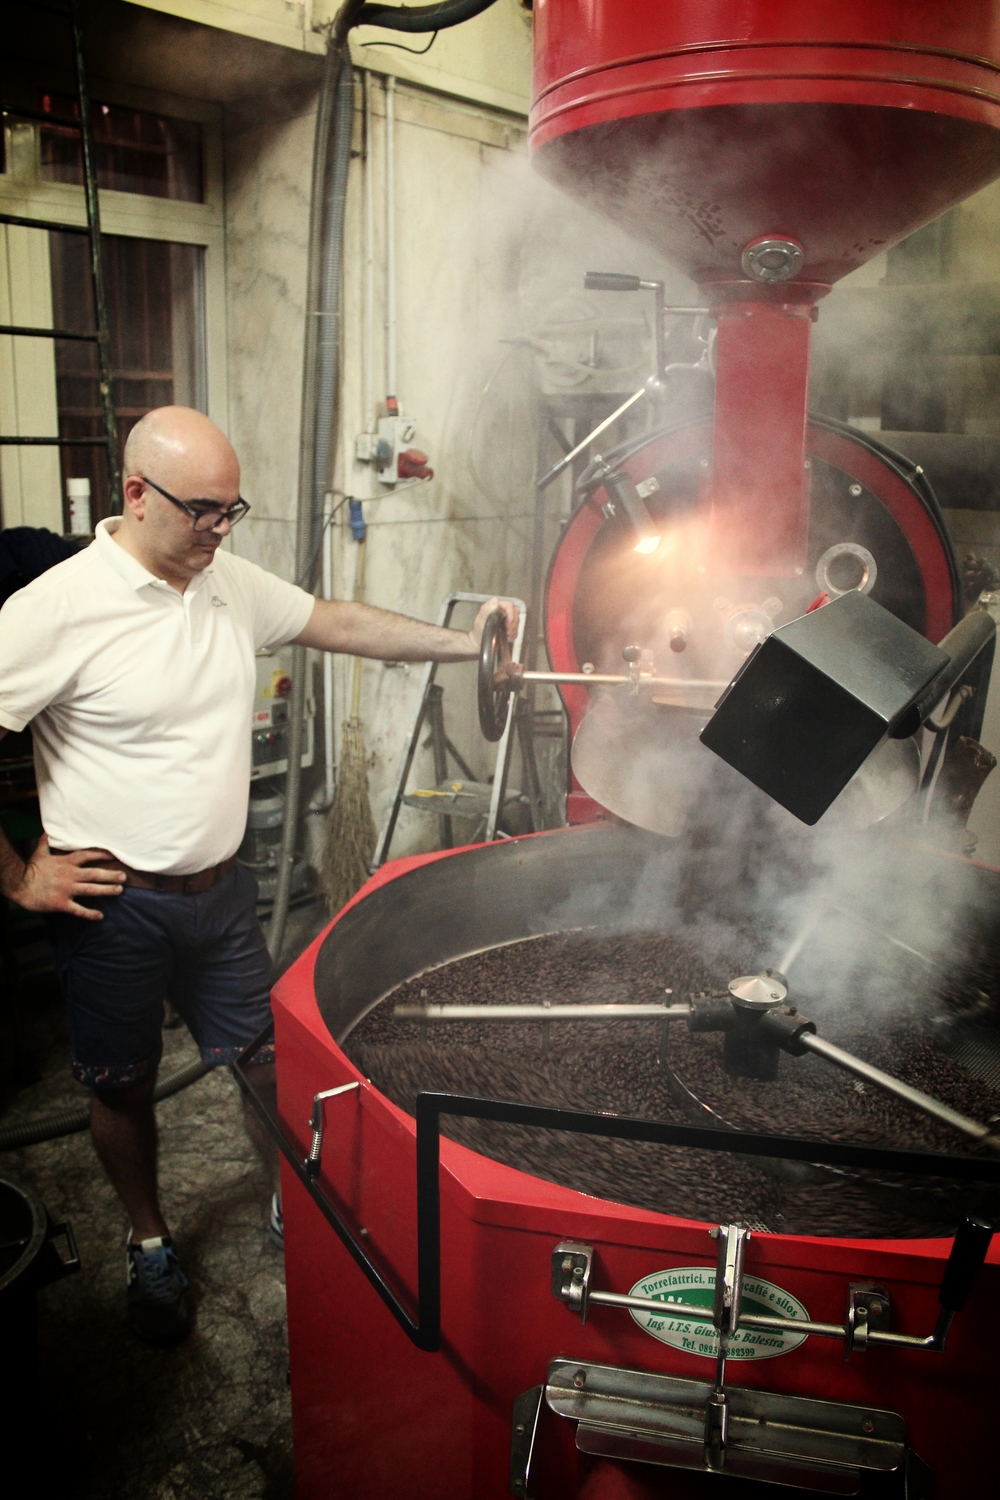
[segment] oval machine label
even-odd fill
[[[652,1336],[682,1351],[714,1360],[718,1352],[718,1336],[711,1324],[670,1315],[670,1303],[679,1303],[711,1309],[714,1299],[716,1268],[705,1265],[673,1268],[646,1276],[632,1287],[630,1294],[664,1303],[663,1315],[650,1309],[630,1309],[631,1315],[638,1325]],[[780,1287],[751,1276],[745,1276],[743,1284],[742,1311],[751,1314],[783,1317],[792,1322],[809,1320],[809,1313],[800,1301]],[[798,1347],[808,1335],[802,1333],[740,1328],[729,1342],[727,1359],[738,1360],[770,1358],[790,1352]]]

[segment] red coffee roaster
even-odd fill
[[[576,739],[569,821],[584,826],[394,862],[379,871],[274,988],[278,1096],[264,1099],[251,1066],[236,1071],[281,1141],[297,1496],[422,1500],[733,1495],[734,1500],[796,1491],[945,1500],[992,1493],[993,1350],[1000,1330],[1000,1251],[984,1222],[964,1222],[953,1239],[845,1239],[759,1233],[630,1208],[545,1182],[440,1138],[441,1119],[457,1115],[562,1131],[568,1152],[581,1133],[825,1164],[1000,1181],[1000,1155],[931,1156],[548,1109],[468,1097],[421,1095],[414,1118],[389,1102],[349,1061],[341,1045],[353,1026],[400,983],[448,961],[527,937],[591,926],[628,931],[649,870],[652,827],[661,874],[680,853],[686,808],[703,793],[697,736],[721,689],[761,643],[815,602],[860,588],[932,644],[951,631],[962,611],[956,564],[925,476],[875,439],[806,413],[810,325],[832,283],[1000,174],[1000,11],[994,3],[733,0],[665,5],[658,0],[536,0],[531,150],[536,169],[674,259],[698,284],[716,397],[702,418],[671,426],[663,357],[642,395],[664,419],[638,437],[591,453],[548,575],[546,639]],[[642,747],[674,753],[668,783],[647,798]],[[497,682],[491,660],[482,712],[499,720],[514,683]],[[649,1338],[651,1317],[688,1319],[689,1343]],[[735,1360],[746,1337],[785,1340],[780,1358]],[[630,727],[603,706],[630,687],[638,718]],[[998,875],[974,871],[980,910],[996,904]],[[732,997],[748,1011],[779,1001],[752,984]],[[594,284],[643,296],[637,279],[603,271]]]

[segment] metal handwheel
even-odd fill
[[[478,677],[478,703],[480,727],[485,738],[491,742],[500,741],[507,723],[510,697],[521,674],[518,664],[513,662],[504,613],[497,609],[488,617],[482,635]]]
[[[622,653],[628,672],[621,674],[596,672],[588,662],[582,672],[528,671],[513,659],[506,633],[506,623],[502,611],[496,610],[488,617],[482,636],[478,675],[478,699],[480,727],[485,738],[493,743],[500,739],[507,724],[510,698],[528,683],[623,687],[632,693],[661,690],[681,694],[711,690],[716,693],[729,685],[726,681],[656,676],[641,666],[642,651],[635,645],[626,646]]]

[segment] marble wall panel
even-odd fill
[[[529,579],[538,399],[533,339],[539,326],[564,307],[579,315],[583,271],[592,264],[671,277],[662,263],[534,177],[526,157],[524,120],[399,83],[396,88],[396,227],[399,401],[417,423],[416,445],[428,453],[436,476],[426,483],[387,489],[370,467],[355,459],[355,437],[374,421],[386,394],[385,273],[385,84],[369,73],[374,230],[372,344],[365,337],[363,78],[356,74],[355,150],[348,181],[343,317],[343,371],[335,495],[361,497],[369,524],[366,599],[424,619],[436,618],[444,595],[457,590],[526,596]],[[282,119],[229,115],[226,146],[226,205],[230,348],[230,430],[244,465],[244,492],[255,508],[234,539],[235,550],[290,578],[293,566],[303,322],[313,125],[312,100],[290,101]],[[421,671],[365,662],[362,669],[362,710],[376,823],[384,817],[418,695]],[[480,777],[490,773],[494,756],[477,731],[473,674],[452,671],[447,693],[449,733]],[[345,524],[332,531],[334,594],[352,596],[357,548]],[[406,813],[392,850],[399,853],[436,843],[437,820]],[[350,697],[351,663],[338,659],[335,674],[336,740]],[[551,541],[569,491],[551,490]],[[421,751],[414,773],[425,782],[432,774],[430,757]],[[619,304],[603,310],[643,318],[644,307]],[[687,298],[687,288],[673,275],[672,292]]]
[[[226,130],[226,232],[229,359],[229,433],[242,461],[242,491],[254,508],[234,538],[234,550],[287,577],[293,568],[308,225],[315,101],[306,100],[292,116],[251,124],[241,112],[238,128]]]

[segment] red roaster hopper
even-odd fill
[[[579,782],[569,818],[590,825],[392,863],[380,870],[274,989],[278,1126],[285,1144],[284,1215],[297,1496],[422,1500],[498,1500],[511,1493],[556,1500],[727,1494],[840,1493],[948,1500],[992,1493],[993,1350],[1000,1332],[1000,1250],[979,1227],[949,1239],[882,1239],[755,1233],[627,1206],[550,1183],[441,1138],[438,1111],[489,1114],[490,1104],[423,1101],[415,1118],[390,1102],[349,1060],[341,1042],[401,982],[465,955],[595,922],[627,930],[650,865],[649,835],[599,817],[616,796],[586,796]],[[921,476],[875,441],[806,413],[810,328],[831,284],[1000,174],[1000,13],[994,3],[735,0],[666,4],[660,0],[536,0],[532,163],[569,193],[596,204],[691,275],[717,324],[715,411],[624,448],[564,529],[549,572],[546,637],[556,673],[620,672],[621,651],[636,640],[665,677],[726,681],[772,621],[803,615],[819,593],[837,594],[838,560],[858,558],[873,597],[935,642],[962,612],[954,555]],[[807,1321],[810,1332],[778,1357],[714,1363],[699,1346],[650,1337],[648,1307],[612,1305],[644,1284],[655,1309],[657,1276],[715,1277],[708,1338],[734,1335],[732,1293],[753,1282],[758,1334],[774,1336],[760,1307]],[[637,554],[605,508],[623,473],[634,483],[665,546]],[[596,700],[582,681],[561,689],[576,733]],[[996,905],[998,875],[974,872],[980,910]],[[568,1153],[577,1132],[619,1129],[596,1117],[560,1126]],[[934,1327],[961,1305],[945,1349],[932,1348]],[[660,874],[683,855],[659,839]],[[554,1120],[513,1114],[526,1132]],[[683,686],[659,696],[690,708]],[[734,998],[750,1012],[758,1002],[746,987]]]

